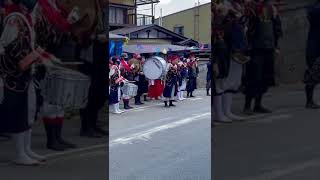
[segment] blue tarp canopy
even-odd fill
[[[122,54],[123,50],[123,46],[124,42],[127,38],[128,37],[112,34],[113,33],[109,33],[109,55],[112,56],[120,56]]]

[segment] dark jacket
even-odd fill
[[[320,26],[319,22],[320,16],[320,3],[318,2],[307,10],[308,18],[310,26],[307,42],[306,55],[306,57],[307,63],[309,67],[312,66],[312,65],[316,58],[320,57]]]
[[[211,60],[207,65],[207,81],[210,81],[212,78],[212,74],[213,76],[212,71],[212,65]]]
[[[226,43],[225,42],[225,41],[220,39],[216,41],[213,47],[213,58],[216,63],[217,63],[219,71],[218,77],[216,78],[221,79],[222,79],[228,76],[230,63],[230,53]]]
[[[267,20],[265,22],[262,17],[258,16],[252,19],[250,26],[249,33],[249,41],[252,49],[273,49],[278,48],[278,41],[279,39],[282,35],[282,29],[281,20],[279,15],[274,16],[273,14],[268,14]],[[273,8],[273,6],[271,6],[267,8]]]

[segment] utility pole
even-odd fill
[[[197,1],[199,2],[195,4],[194,17],[194,40],[199,41],[200,39],[199,35],[200,33],[200,21],[199,23],[200,19],[200,0]]]

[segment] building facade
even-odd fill
[[[154,15],[153,8],[154,4],[160,2],[159,0],[109,0],[109,9],[105,9],[105,13],[109,13],[109,23],[110,31],[122,28],[129,27],[134,27],[140,25],[146,25],[154,23]],[[138,14],[137,11],[137,7],[141,6],[143,5],[150,5],[152,10],[151,15]]]
[[[201,5],[185,10],[165,16],[156,20],[155,23],[165,28],[181,35],[199,42],[202,44],[209,45],[211,44],[211,3],[207,3],[202,5]]]

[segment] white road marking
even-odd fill
[[[172,129],[183,125],[188,124],[192,122],[197,121],[209,116],[210,118],[211,114],[210,112],[207,113],[199,114],[195,116],[179,120],[179,121],[174,122],[163,125],[141,132],[133,134],[129,136],[124,137],[115,139],[110,141],[109,146],[112,147],[116,145],[122,145],[131,144],[134,142],[132,141],[138,140],[147,141],[151,139],[151,135],[155,134],[156,133],[170,129]]]
[[[204,98],[195,98],[191,99],[187,99],[193,101],[202,100]]]
[[[308,168],[312,168],[315,167],[319,168],[320,164],[320,159],[316,160],[313,160],[307,161],[303,163],[299,163],[296,165],[290,166],[286,168],[282,169],[278,169],[258,176],[246,178],[241,179],[244,180],[275,180],[285,176],[288,175],[304,170]]]
[[[107,142],[106,143],[104,144],[96,145],[83,148],[78,148],[74,150],[71,150],[63,152],[53,153],[46,155],[44,155],[48,158],[53,158],[66,155],[78,153],[89,151],[90,151],[103,148],[107,148]],[[106,142],[107,140],[106,138]]]

